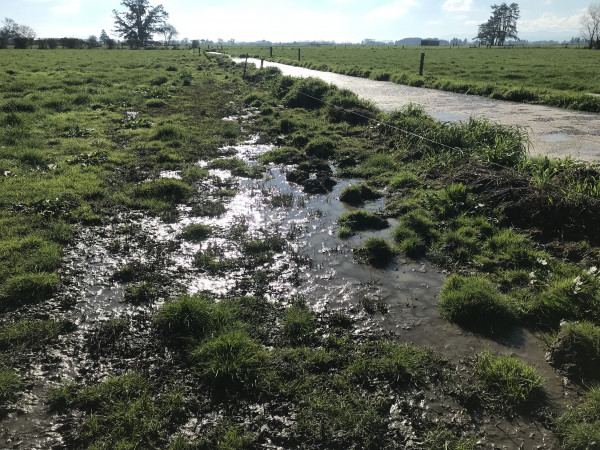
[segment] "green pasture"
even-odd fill
[[[235,56],[246,55],[318,70],[399,83],[515,101],[538,103],[589,111],[600,111],[600,99],[589,94],[600,94],[600,52],[574,47],[516,47],[494,48],[449,47],[385,46],[273,46],[271,59],[269,46],[225,46],[222,50]],[[425,54],[423,77],[419,75],[421,53]],[[298,49],[300,49],[300,61],[298,61]]]

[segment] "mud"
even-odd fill
[[[387,112],[400,109],[409,103],[423,106],[427,113],[441,121],[466,121],[469,117],[484,118],[505,125],[516,125],[524,127],[528,130],[531,143],[530,153],[534,155],[545,155],[551,157],[570,157],[576,160],[591,162],[600,162],[600,114],[580,112],[545,106],[495,100],[482,97],[451,93],[425,88],[420,88],[320,71],[264,61],[264,67],[277,67],[286,75],[297,77],[315,77],[342,88],[350,90],[362,98],[373,102],[377,108]],[[261,60],[249,58],[248,62],[260,67]],[[245,60],[233,58],[237,63]]]
[[[356,263],[352,250],[369,237],[390,237],[391,228],[375,232],[362,232],[342,242],[337,236],[336,218],[354,208],[339,201],[340,191],[353,180],[337,180],[330,193],[313,195],[302,192],[302,187],[285,179],[290,167],[269,166],[263,180],[234,177],[225,170],[210,170],[211,178],[198,185],[198,195],[188,204],[179,207],[177,219],[168,222],[136,212],[118,213],[111,224],[80,228],[74,244],[65,253],[63,278],[66,282],[60,295],[52,302],[18,313],[22,316],[42,314],[71,322],[76,330],[63,335],[58,343],[51,345],[34,366],[21,368],[29,387],[27,393],[1,422],[0,447],[38,449],[65,446],[61,432],[65,422],[47,410],[46,401],[50,389],[66,381],[91,382],[103,379],[109,374],[141,368],[152,377],[159,378],[164,368],[175,364],[168,350],[152,342],[150,335],[152,313],[167,299],[183,293],[209,292],[217,296],[259,294],[273,301],[289,302],[301,296],[317,312],[326,313],[341,310],[350,314],[355,322],[354,332],[358,335],[378,331],[394,335],[401,341],[429,347],[440,353],[456,367],[454,390],[467,392],[442,392],[437,387],[424,388],[421,393],[396,399],[390,411],[394,426],[405,428],[409,438],[421,418],[448,423],[476,432],[486,448],[558,448],[558,440],[544,424],[543,418],[482,414],[475,418],[455,399],[468,397],[470,379],[467,375],[476,353],[486,349],[496,353],[515,355],[534,366],[543,377],[547,402],[553,411],[563,411],[569,402],[570,391],[546,361],[543,344],[528,331],[519,329],[494,340],[467,332],[442,320],[437,313],[437,295],[446,275],[430,264],[398,258],[381,270]],[[241,249],[244,240],[273,236],[285,236],[287,243],[267,265],[251,268],[244,264]],[[156,299],[142,304],[131,304],[123,301],[125,268],[134,269],[145,279],[162,286]],[[122,348],[111,356],[98,351],[99,327],[114,318],[125,319],[128,329],[120,343]],[[195,253],[211,248],[219,249],[223,257],[238,261],[235,271],[226,274],[199,270],[193,266]],[[223,149],[223,154],[234,154],[252,166],[257,156],[272,148],[255,138],[238,146]],[[185,242],[178,237],[184,226],[198,223],[211,226],[215,232],[202,243]],[[225,203],[224,212],[215,216],[197,215],[198,204],[218,200]],[[286,417],[269,417],[273,436],[285,427]],[[376,213],[383,209],[384,199],[367,202],[365,208]],[[227,199],[218,198],[218,191],[224,188],[235,189],[235,194]],[[248,405],[248,417],[252,417],[260,405]],[[179,178],[179,172],[163,172],[162,177]],[[219,415],[216,411],[213,418],[203,417],[198,420],[217,422]]]

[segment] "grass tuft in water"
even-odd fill
[[[512,406],[516,406],[523,405],[532,400],[541,393],[542,387],[542,378],[537,373],[534,368],[514,357],[502,356],[494,356],[488,352],[484,352],[477,355],[475,370],[477,376],[484,384],[489,389],[499,396],[502,401]]]

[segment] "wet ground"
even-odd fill
[[[133,339],[142,342],[137,348],[144,348],[152,312],[168,298],[184,293],[210,292],[218,296],[256,294],[284,302],[301,296],[317,311],[341,309],[350,313],[356,321],[355,333],[378,330],[396,333],[398,340],[432,348],[456,366],[458,379],[478,352],[488,349],[495,353],[514,355],[533,365],[544,378],[544,387],[548,402],[555,411],[561,411],[569,401],[570,391],[546,362],[544,345],[528,331],[518,330],[500,339],[492,340],[467,332],[442,320],[437,313],[437,295],[446,275],[434,266],[398,258],[385,269],[376,269],[357,263],[351,250],[371,236],[390,237],[391,229],[361,233],[344,241],[337,237],[337,217],[353,208],[339,201],[339,192],[352,181],[339,180],[330,194],[310,195],[285,179],[285,167],[269,166],[265,178],[258,180],[231,176],[227,171],[211,170],[211,178],[198,185],[199,201],[217,202],[219,190],[228,189],[231,194],[224,200],[225,212],[215,216],[199,215],[197,204],[182,205],[176,221],[165,221],[134,212],[116,216],[112,224],[81,228],[75,244],[69,248],[65,257],[64,279],[68,281],[59,297],[41,307],[31,307],[30,313],[69,320],[76,330],[63,335],[60,342],[49,347],[36,365],[24,369],[29,387],[27,394],[1,423],[0,448],[40,449],[61,446],[60,423],[48,413],[45,401],[50,389],[66,381],[93,381],[124,370],[135,370],[143,357],[145,366],[159,366],[170,356],[153,354],[152,346],[141,356],[132,351],[119,358],[99,356],[90,350],[90,343],[99,326],[112,318],[124,318],[135,330]],[[244,268],[225,274],[203,272],[193,267],[194,255],[200,250],[219,248],[224,257],[240,257],[239,237],[264,238],[274,234],[286,237],[287,245],[267,267]],[[512,419],[491,415],[484,420],[485,436],[482,442],[485,448],[558,448],[558,440],[538,419]],[[136,264],[161,277],[164,288],[153,303],[137,305],[123,301],[124,284],[114,278],[124,266]],[[469,423],[467,410],[444,397],[431,396],[416,407],[426,414]],[[223,149],[223,154],[233,154],[253,165],[256,156],[272,148],[255,138],[236,147]],[[198,223],[211,226],[215,231],[209,239],[197,244],[181,240],[178,235],[185,226]],[[383,199],[367,203],[366,209],[377,211],[383,207]],[[179,172],[164,172],[162,177],[179,178]]]
[[[354,77],[264,61],[264,67],[271,66],[279,68],[283,74],[298,77],[315,77],[342,88],[349,89],[360,97],[372,101],[377,108],[387,112],[400,109],[409,103],[423,106],[427,113],[441,121],[465,121],[470,117],[485,118],[504,125],[520,125],[528,130],[532,145],[530,150],[533,155],[546,155],[550,157],[564,157],[569,156],[577,160],[592,162],[600,162],[600,114],[575,111],[545,106],[495,100],[482,97],[459,94],[424,88],[418,88],[386,82]],[[249,58],[248,62],[253,63],[260,67],[261,60]],[[233,59],[241,63],[242,59]]]

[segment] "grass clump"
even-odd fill
[[[285,339],[295,345],[306,343],[310,341],[316,328],[316,320],[312,311],[311,311],[306,305],[294,304],[286,310],[283,318],[282,327],[282,333]]]
[[[385,267],[395,255],[394,250],[386,240],[382,238],[368,238],[360,248],[355,249],[355,254],[359,260],[376,267]]]
[[[550,359],[552,364],[563,372],[571,376],[586,380],[600,380],[600,327],[588,321],[580,322],[568,322],[562,325],[559,332],[556,340],[550,350]]]
[[[135,206],[152,210],[168,208],[174,204],[183,202],[192,194],[192,188],[187,184],[180,180],[172,178],[162,178],[150,181],[141,184],[134,187],[132,194],[133,199],[132,204]]]
[[[410,344],[400,344],[383,340],[378,340],[364,346],[359,354],[352,360],[346,369],[346,373],[350,379],[361,384],[371,384],[378,380],[383,380],[396,386],[400,386],[413,382],[423,381],[429,376],[438,373],[444,365],[443,361],[431,350],[420,348]]]
[[[388,183],[388,187],[392,190],[396,191],[401,189],[416,188],[420,187],[422,183],[420,179],[414,173],[406,171],[400,171],[393,176]]]
[[[198,242],[202,242],[212,234],[212,228],[209,226],[201,224],[193,224],[187,226],[182,230],[181,234],[181,238],[187,241]]]
[[[324,105],[323,100],[330,88],[328,84],[320,80],[312,78],[305,78],[307,79],[293,80],[291,81],[292,85],[283,98],[283,102],[286,107],[293,108],[318,109]],[[281,81],[289,83],[285,76]]]
[[[136,304],[149,303],[154,301],[158,299],[159,294],[159,290],[154,284],[147,282],[143,281],[138,283],[132,284],[126,286],[124,292],[124,301],[129,303]]]
[[[199,375],[210,380],[217,386],[230,388],[235,387],[252,386],[256,381],[264,365],[266,354],[262,347],[242,330],[232,330],[223,333],[214,338],[208,340],[190,352],[190,357]]]
[[[595,386],[588,391],[583,402],[562,416],[557,421],[557,432],[562,439],[563,448],[570,450],[585,450],[597,448],[600,444],[600,386]]]
[[[376,230],[386,229],[389,225],[387,220],[371,212],[364,210],[358,210],[342,214],[338,219],[338,225],[341,227],[346,227],[353,231],[361,231],[373,229]]]
[[[475,450],[476,440],[457,436],[452,432],[442,427],[439,427],[429,432],[425,441],[424,442],[424,448],[428,450],[438,450],[442,449],[447,450]]]
[[[213,335],[235,322],[231,309],[220,303],[215,303],[210,299],[200,296],[183,296],[174,301],[167,302],[158,310],[154,317],[154,324],[158,332],[167,338],[173,337],[199,339]]]
[[[321,159],[329,159],[333,157],[335,152],[335,145],[333,141],[327,138],[318,137],[309,141],[305,148],[305,153],[309,156]]]
[[[360,184],[358,185],[351,185],[346,187],[341,191],[340,196],[340,201],[349,204],[353,206],[358,206],[367,200],[375,199],[379,197],[379,193],[375,189],[365,184]]]
[[[10,369],[0,369],[0,406],[7,402],[16,400],[18,393],[22,388],[23,384],[19,375]]]
[[[179,126],[173,125],[162,125],[156,129],[151,138],[152,140],[169,141],[178,140],[183,138],[184,134],[182,130]]]
[[[59,279],[57,273],[43,273],[28,273],[11,277],[6,280],[0,289],[0,309],[12,308],[31,303],[38,303],[50,297],[58,291],[59,283]]]
[[[514,357],[502,356],[494,356],[489,352],[484,352],[477,355],[475,373],[485,386],[497,394],[503,401],[509,405],[514,406],[522,405],[532,400],[542,390],[542,378],[536,372],[534,368],[522,362],[518,359]]]
[[[35,320],[23,319],[13,323],[0,326],[0,351],[5,350],[14,350],[25,347],[37,346],[55,339],[60,333],[62,329],[62,323],[52,320]]]
[[[283,147],[270,150],[259,157],[259,161],[263,164],[275,163],[276,164],[288,164],[286,165],[298,164],[305,159],[304,155],[301,151],[296,148],[290,147]]]
[[[516,319],[516,313],[515,308],[509,297],[499,292],[494,284],[484,276],[474,276],[468,277],[453,275],[447,279],[442,288],[439,301],[440,314],[448,320],[468,329],[483,331],[490,331],[505,328],[515,323]]]
[[[80,387],[73,384],[64,385],[51,393],[49,401],[52,408],[60,410],[65,408],[79,410],[84,414],[70,446],[80,448],[154,448],[166,446],[169,434],[173,433],[183,416],[183,394],[176,388],[159,395],[153,393],[150,385],[144,377],[136,372],[111,378],[101,383]]]

